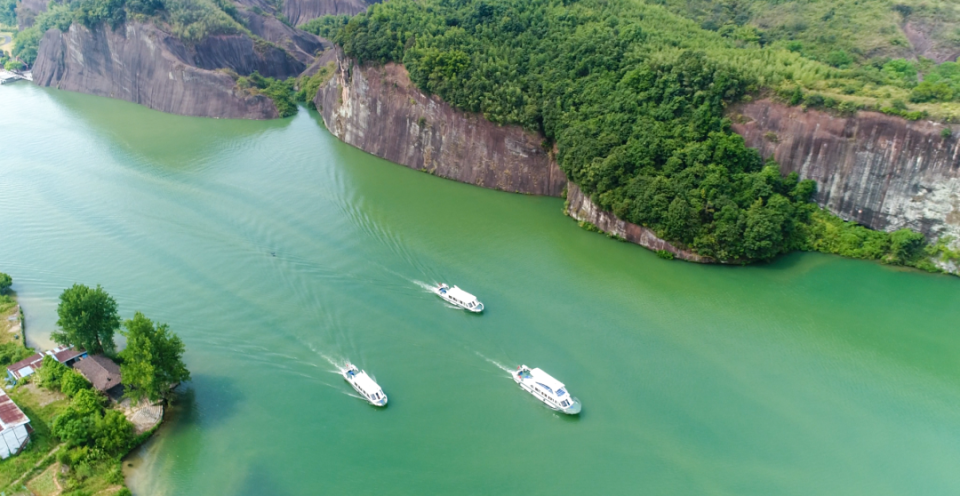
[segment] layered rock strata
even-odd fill
[[[149,24],[128,23],[118,30],[102,29],[92,31],[75,24],[65,33],[53,28],[44,35],[33,71],[34,82],[38,85],[120,99],[144,105],[157,110],[184,115],[232,118],[263,119],[279,117],[271,99],[261,95],[251,95],[237,88],[234,80],[224,72],[199,68],[184,61],[189,51],[179,40]]]
[[[851,117],[839,117],[824,112],[790,107],[768,100],[759,100],[732,109],[733,129],[745,138],[747,145],[758,149],[764,157],[772,157],[778,161],[783,173],[798,172],[801,177],[818,181],[817,202],[841,217],[875,229],[890,231],[905,227],[917,230],[932,238],[944,235],[960,238],[960,139],[955,128],[949,137],[942,124],[926,121],[908,122],[903,119],[874,112],[861,112]]]
[[[235,78],[258,72],[264,76],[284,79],[297,76],[314,63],[317,57],[332,46],[329,42],[285,24],[273,16],[278,13],[276,5],[264,0],[242,0],[236,4],[237,14],[251,34],[212,35],[194,43],[187,43],[152,23],[128,22],[115,30],[105,26],[92,30],[75,23],[65,33],[53,28],[43,35],[33,70],[34,80],[38,85],[121,99],[144,105],[157,110],[184,115],[229,118],[266,119],[278,117],[276,107],[269,98],[237,87]]]
[[[551,155],[542,147],[543,137],[516,126],[499,126],[478,115],[458,111],[435,96],[429,96],[419,91],[410,80],[404,67],[396,64],[360,67],[348,60],[339,59],[337,75],[320,87],[314,101],[329,131],[345,142],[390,161],[447,178],[488,188],[528,194],[559,196],[567,182],[564,175]]]
[[[614,235],[654,251],[665,251],[670,253],[676,258],[693,262],[704,263],[715,263],[714,259],[698,255],[690,251],[680,249],[660,238],[651,229],[621,220],[611,213],[602,210],[590,200],[588,196],[584,195],[576,184],[569,182],[567,186],[567,213],[576,220],[591,223],[605,233]]]
[[[364,0],[284,0],[282,13],[294,26],[298,26],[318,17],[326,15],[353,15],[363,11],[371,4],[376,2]]]

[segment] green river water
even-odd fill
[[[328,133],[315,111],[268,123],[168,116],[133,104],[19,84],[0,87],[0,270],[11,274],[26,311],[29,341],[47,347],[59,293],[72,283],[101,284],[117,299],[125,319],[138,310],[171,326],[184,340],[193,377],[160,432],[133,455],[128,481],[136,495],[479,494],[850,495],[958,494],[960,486],[960,280],[816,254],[793,254],[768,265],[745,267],[706,266],[661,260],[649,251],[582,230],[561,212],[562,200],[484,190],[396,166],[343,144]],[[543,368],[566,384],[585,408],[578,419],[555,414],[514,384],[506,371],[522,363]],[[349,359],[373,373],[391,399],[381,411],[356,398],[331,364]],[[488,307],[481,317],[450,309],[421,286],[443,280],[475,293]]]

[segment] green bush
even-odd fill
[[[0,366],[5,367],[24,359],[36,353],[33,349],[24,347],[23,345],[18,342],[9,342],[7,343],[0,344]]]
[[[9,289],[12,285],[13,280],[11,276],[5,273],[0,272],[0,294],[6,294]]]
[[[70,397],[74,397],[80,390],[89,389],[91,385],[81,374],[73,370],[68,369],[60,378],[61,392]]]
[[[72,372],[69,368],[59,362],[49,355],[44,355],[40,369],[36,372],[40,385],[48,389],[58,391],[61,389],[61,380],[63,376]]]
[[[278,111],[280,117],[287,117],[297,114],[297,109],[293,84],[293,80],[283,81],[268,77],[261,76],[257,71],[245,77],[242,76],[237,78],[237,88],[248,91],[252,94],[262,94],[270,98],[274,103]]]

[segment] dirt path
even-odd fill
[[[56,446],[49,452],[45,456],[41,457],[39,461],[29,470],[25,474],[15,481],[7,487],[15,487],[22,483],[24,477],[30,472],[37,467],[42,463],[51,455],[59,449],[63,444],[61,443]]]

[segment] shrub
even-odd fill
[[[45,355],[42,360],[40,369],[35,373],[39,379],[39,384],[47,389],[59,391],[61,388],[61,380],[64,375],[73,372],[67,367],[49,355]]]
[[[72,398],[81,390],[88,389],[91,385],[81,374],[73,370],[68,369],[62,376],[60,380],[61,384],[61,392]]]
[[[0,294],[6,294],[9,289],[12,285],[13,280],[11,276],[5,273],[0,272]]]
[[[952,100],[954,96],[953,90],[949,85],[944,82],[937,82],[923,81],[916,86],[911,92],[909,97],[911,102],[919,103],[935,101],[944,102]]]

